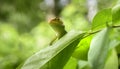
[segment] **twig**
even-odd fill
[[[112,28],[119,28],[120,26],[119,25],[117,26],[112,26]]]
[[[101,31],[102,30],[98,30],[98,31],[91,32],[84,36],[83,38],[85,38],[91,35]],[[118,26],[110,26],[113,28],[120,28],[119,24]]]

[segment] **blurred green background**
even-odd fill
[[[55,35],[55,32],[50,28],[48,24],[49,20],[55,17],[60,17],[64,23],[66,27],[66,30],[69,31],[73,29],[78,30],[86,31],[90,29],[90,26],[91,20],[94,16],[97,11],[114,6],[118,0],[0,0],[0,69],[14,69],[17,67],[25,60],[31,55],[40,50],[46,47],[50,42]],[[92,7],[92,12],[91,10]]]

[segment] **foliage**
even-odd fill
[[[19,33],[23,33],[31,31],[31,29],[35,27],[37,24],[38,26],[39,21],[43,20],[43,15],[44,17],[43,11],[41,9],[37,9],[40,7],[38,6],[39,4],[42,0],[36,0],[32,1],[26,0],[10,0],[12,1],[6,0],[1,0],[0,2],[1,6],[0,7],[0,21],[4,22],[8,22],[9,23],[15,27]],[[39,13],[40,11],[40,15]]]
[[[113,69],[118,69],[118,60],[117,53],[118,51],[119,52],[118,48],[120,44],[120,39],[116,38],[119,33],[117,32],[120,28],[119,23],[120,25],[119,14],[120,14],[119,9],[120,7],[118,3],[115,7],[108,9],[101,10],[101,11],[97,13],[93,20],[91,27],[91,29],[84,31],[86,32],[76,31],[71,31],[69,32],[63,37],[51,46],[49,46],[41,50],[27,59],[21,68],[22,69],[34,69],[32,68],[39,69],[76,69]],[[89,35],[93,35],[92,38],[88,39],[86,38],[89,37],[91,36]],[[84,47],[87,42],[86,48],[85,50],[82,46],[83,45]],[[72,63],[73,61],[73,67],[71,67]],[[84,54],[83,56],[78,56],[81,55]],[[81,40],[84,40],[83,43]],[[86,58],[87,56],[87,59],[82,59],[85,58]],[[112,41],[115,40],[115,42]],[[86,43],[84,42],[85,40],[86,42]],[[76,45],[80,44],[79,45],[79,46]],[[116,49],[115,48],[117,48],[117,52]],[[68,62],[67,64],[65,63]],[[82,42],[82,44],[80,43]],[[75,49],[76,47],[76,51]],[[85,55],[86,54],[88,55]],[[112,67],[109,67],[110,66]]]
[[[50,28],[45,20],[45,16],[47,16],[46,10],[48,9],[43,1],[48,1],[46,0],[32,0],[34,1],[26,0],[0,0],[0,69],[14,69],[18,67],[18,69],[22,67],[24,69],[29,69],[33,67],[37,69],[79,69],[97,69],[94,67],[98,66],[98,69],[118,69],[118,66],[120,66],[120,57],[118,56],[120,53],[120,27],[119,29],[120,21],[120,1],[116,6],[115,4],[117,0],[98,0],[98,9],[100,10],[96,15],[90,24],[87,20],[87,14],[86,1],[88,0],[70,0],[71,2],[63,8],[61,14],[61,18],[63,21],[65,25],[65,27],[68,32],[64,37],[59,40],[54,44],[52,46],[48,46],[48,45],[51,40],[55,35],[55,32],[50,30],[52,29]]]
[[[1,61],[0,65],[0,69],[12,69],[16,67],[30,55],[33,53],[34,47],[32,46],[36,45],[32,42],[34,42],[32,37],[31,36],[27,34],[23,35],[20,36],[17,32],[15,28],[11,25],[5,24],[0,24],[0,63]],[[23,54],[26,52],[28,54]],[[22,57],[23,56],[25,57]]]

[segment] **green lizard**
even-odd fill
[[[56,39],[60,39],[62,37],[67,33],[65,29],[65,27],[63,23],[60,19],[56,17],[57,18],[52,19],[49,24],[56,33],[56,36],[50,43],[51,46]]]

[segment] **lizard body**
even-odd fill
[[[65,29],[65,27],[63,23],[60,19],[56,17],[57,18],[52,19],[49,24],[56,33],[56,37],[51,41],[50,45],[57,39],[59,39],[64,36],[67,32]]]

